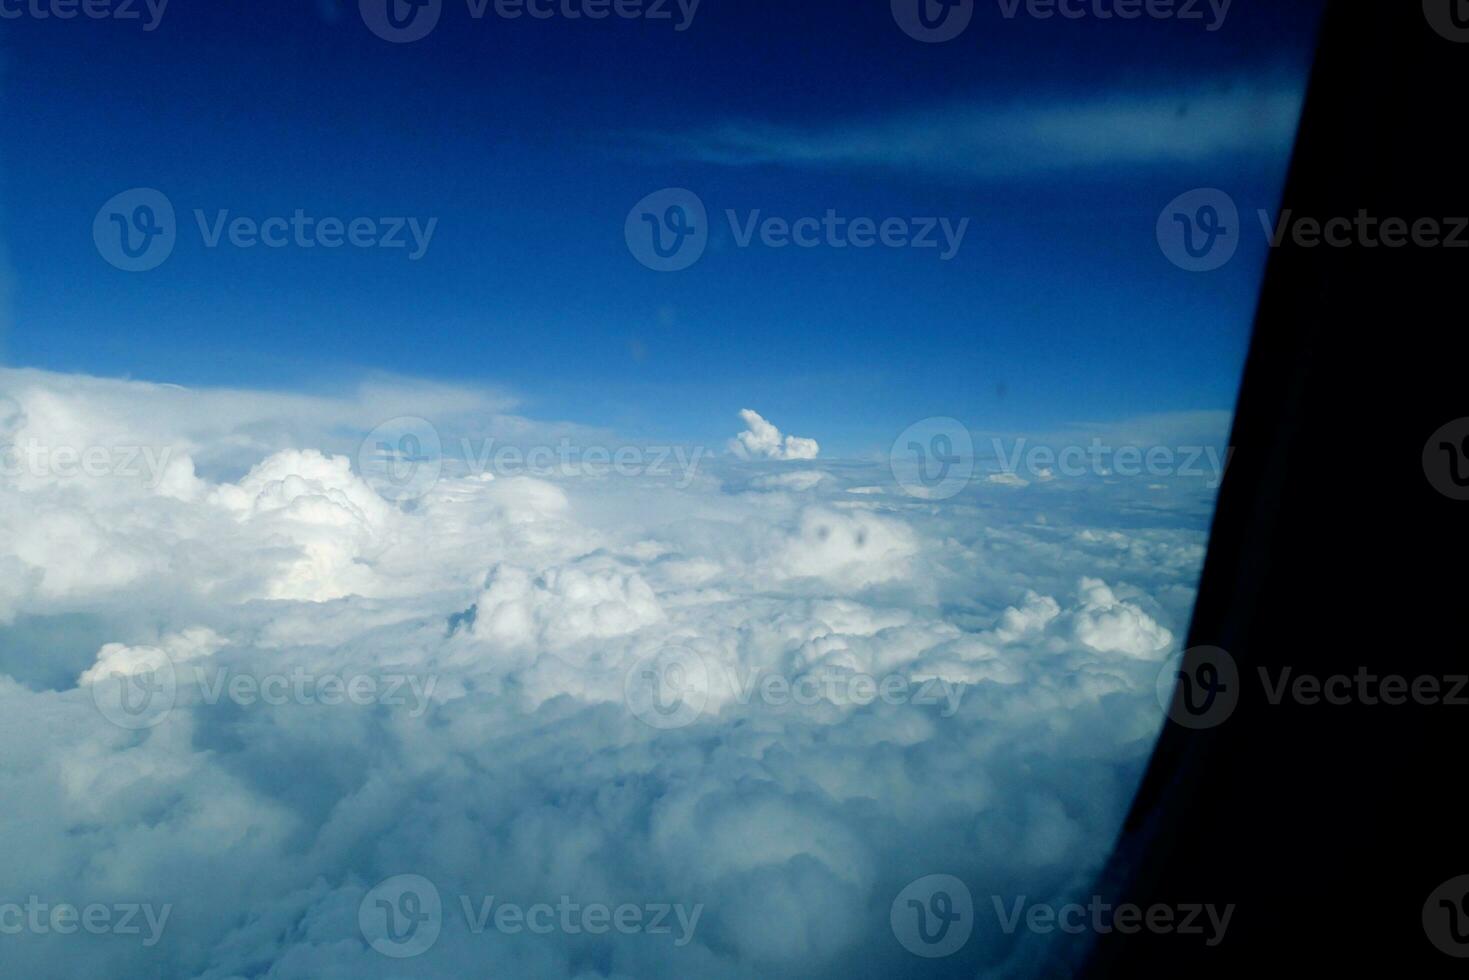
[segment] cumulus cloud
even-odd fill
[[[739,414],[747,427],[731,443],[731,450],[743,458],[789,460],[814,460],[819,455],[819,444],[813,439],[783,435],[777,427],[752,410],[743,408]]]
[[[1059,895],[1100,866],[1162,720],[1154,691],[1159,661],[1175,650],[1202,556],[1205,496],[1188,497],[1148,528],[1120,485],[1080,494],[997,494],[981,486],[942,502],[906,496],[882,463],[815,463],[816,444],[784,435],[751,411],[739,443],[753,459],[722,457],[692,481],[646,475],[489,476],[448,467],[413,500],[386,501],[355,466],[354,448],[385,410],[434,417],[401,392],[296,398],[9,372],[1,416],[9,446],[144,447],[177,467],[165,481],[119,472],[0,471],[0,797],[0,899],[171,908],[158,940],[31,931],[5,938],[6,965],[22,976],[353,978],[503,976],[545,978],[898,976],[921,966],[888,929],[890,905],[907,882],[939,869],[969,882],[982,915],[990,894]],[[667,906],[671,932],[572,929],[563,925],[561,905]],[[420,914],[438,898],[433,941],[409,960],[385,955],[371,916]],[[1015,963],[1017,940],[986,921],[952,963],[969,975]],[[487,397],[421,388],[446,442],[481,422],[462,411]],[[500,929],[473,913],[491,904],[552,907],[554,929]],[[764,459],[808,459],[772,482]],[[427,883],[432,894],[390,892],[402,874]],[[128,714],[128,699],[147,699],[151,714]]]
[[[489,573],[485,589],[474,606],[474,635],[511,647],[533,645],[541,649],[554,649],[589,638],[601,639],[629,634],[665,618],[655,593],[636,571],[593,558],[539,572],[499,563]]]
[[[1084,577],[1080,587],[1082,603],[1076,614],[1075,627],[1077,638],[1090,649],[1105,653],[1117,653],[1141,659],[1160,660],[1171,647],[1173,639],[1171,631],[1157,623],[1134,603],[1119,600],[1104,581]]]

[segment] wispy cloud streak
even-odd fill
[[[731,121],[700,130],[648,134],[649,148],[690,160],[734,167],[771,165],[802,168],[896,171],[971,180],[993,180],[1108,167],[1201,161],[1215,156],[1281,154],[1291,145],[1302,99],[1299,83],[1276,81],[1265,84],[1235,84],[1188,92],[1123,94],[1066,103],[1047,101],[1002,105],[973,102],[949,104],[937,109],[814,125]]]

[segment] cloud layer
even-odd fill
[[[128,935],[29,929],[3,938],[7,965],[22,976],[350,978],[497,975],[532,978],[942,976],[1028,967],[1035,949],[982,917],[990,894],[1052,896],[1084,884],[1105,855],[1162,718],[1153,691],[1160,664],[1176,649],[1200,562],[1208,494],[1181,485],[1140,519],[1134,484],[1064,480],[1019,489],[979,482],[941,503],[904,496],[884,464],[815,462],[815,443],[783,435],[751,411],[739,443],[755,458],[710,460],[688,481],[658,474],[493,475],[450,464],[412,500],[385,501],[352,462],[352,447],[389,412],[441,417],[445,436],[477,421],[482,395],[425,388],[298,400],[6,371],[0,444],[72,448],[115,463],[99,472],[8,466],[0,484],[0,901],[171,907],[156,945]],[[940,871],[969,883],[981,916],[965,948],[943,962],[916,959],[888,929],[891,903],[911,880]],[[495,928],[465,911],[502,905],[573,904],[683,909],[686,928],[594,931],[568,915],[547,932]],[[418,875],[441,901],[433,943],[409,960],[384,954],[363,917],[425,908],[374,888]],[[116,460],[144,447],[166,465],[129,471]],[[520,431],[563,431],[516,419]]]

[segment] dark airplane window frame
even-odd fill
[[[1448,917],[1462,909],[1469,867],[1457,753],[1469,709],[1448,699],[1454,677],[1467,673],[1462,626],[1463,576],[1452,560],[1465,546],[1464,503],[1444,488],[1442,451],[1466,413],[1461,295],[1467,256],[1451,247],[1303,248],[1288,243],[1271,253],[1231,441],[1237,456],[1221,490],[1182,673],[1198,684],[1220,683],[1218,649],[1229,651],[1237,671],[1226,720],[1195,727],[1167,724],[1099,891],[1145,907],[1159,901],[1238,903],[1229,941],[1211,949],[1159,932],[1099,935],[1082,970],[1085,976],[1230,975],[1261,968],[1461,976],[1469,945],[1448,929]],[[1469,61],[1462,11],[1431,1],[1391,5],[1332,2],[1328,8],[1282,209],[1322,218],[1366,212],[1406,218],[1469,213],[1453,118]],[[1282,666],[1315,676],[1431,678],[1440,681],[1438,700],[1334,705],[1268,698],[1263,676],[1279,677]]]

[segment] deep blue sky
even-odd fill
[[[1253,227],[1255,207],[1274,207],[1286,161],[1281,141],[1145,160],[1089,159],[1038,167],[997,145],[992,164],[919,166],[895,138],[886,163],[705,162],[666,146],[726,126],[764,127],[787,136],[914,126],[941,140],[949,110],[1020,119],[1104,103],[1176,98],[1186,132],[1200,92],[1228,99],[1253,86],[1286,90],[1302,85],[1314,28],[1314,5],[1237,0],[1218,32],[1193,22],[1005,19],[994,0],[980,1],[969,31],[947,44],[921,45],[897,29],[887,0],[704,1],[689,31],[650,21],[470,20],[463,0],[449,0],[437,31],[416,44],[390,45],[366,30],[354,0],[172,0],[157,31],[120,21],[0,19],[0,228],[14,281],[5,363],[175,382],[301,388],[345,385],[370,370],[501,385],[524,398],[526,414],[620,427],[630,434],[702,440],[732,433],[736,409],[753,406],[785,428],[841,448],[880,444],[918,417],[953,414],[982,429],[1020,429],[1157,412],[1231,407],[1265,249],[1256,233],[1221,272],[1187,274],[1166,261],[1153,236],[1158,211],[1179,192],[1210,184],[1230,191]],[[970,216],[960,255],[946,264],[929,251],[732,248],[723,209],[781,215]],[[416,216],[440,220],[428,255],[413,263],[400,251],[202,248],[191,210],[252,215]],[[623,220],[636,200],[667,185],[692,188],[710,206],[715,243],[693,269],[660,275],[634,262],[623,239]],[[131,275],[105,264],[91,242],[92,221],[103,201],[135,185],[161,189],[179,210],[180,244],[160,269]]]

